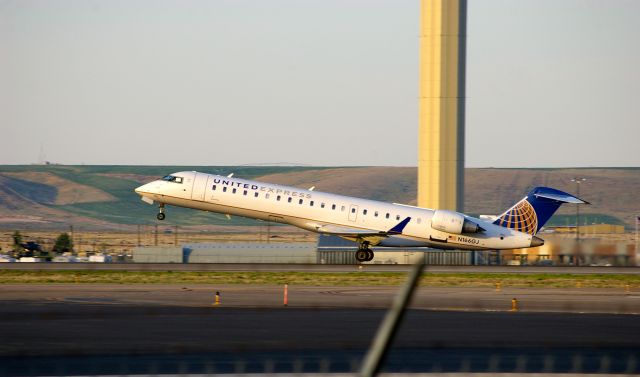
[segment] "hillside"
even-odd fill
[[[72,224],[91,228],[106,229],[130,225],[155,223],[156,208],[141,202],[133,190],[139,184],[153,180],[169,172],[184,170],[195,170],[226,175],[234,171],[235,176],[307,188],[315,185],[317,190],[415,205],[416,191],[416,167],[354,167],[332,168],[306,167],[240,167],[84,166],[32,165],[27,166],[0,166],[0,227],[7,229],[18,228],[62,228]],[[575,185],[569,180],[575,176],[584,177],[588,180],[581,187],[581,197],[591,202],[592,206],[582,206],[588,222],[611,222],[633,227],[634,216],[640,213],[640,204],[636,199],[640,182],[640,169],[604,168],[586,168],[582,169],[466,169],[465,211],[472,214],[496,214],[523,197],[531,187],[545,185],[575,193]],[[182,225],[258,225],[256,221],[238,218],[228,220],[226,216],[170,207],[166,223]],[[551,220],[557,224],[574,224],[575,207],[565,207]]]

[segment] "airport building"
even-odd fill
[[[186,244],[182,246],[160,246],[138,247],[133,249],[133,262],[138,263],[250,263],[254,264],[265,263],[306,264],[358,264],[354,254],[358,246],[353,242],[330,236],[321,236],[318,244],[306,243],[202,243]],[[367,264],[412,264],[422,261],[428,265],[464,265],[493,264],[497,261],[495,252],[481,251],[446,251],[421,248],[389,249],[382,247],[374,247],[375,258]]]
[[[421,261],[428,265],[574,265],[577,254],[580,265],[629,266],[638,265],[635,243],[627,234],[622,234],[626,239],[613,239],[604,234],[591,234],[580,231],[583,236],[578,247],[573,234],[557,232],[544,234],[546,244],[540,247],[508,250],[469,251],[459,250],[438,250],[423,248],[390,249],[383,247],[372,247],[375,254],[374,260],[364,264],[412,264]],[[150,246],[133,248],[133,262],[140,263],[284,263],[301,264],[358,264],[355,258],[356,243],[334,236],[320,236],[317,243],[188,243],[181,246]],[[606,226],[597,229],[617,232],[618,228]]]
[[[138,247],[133,250],[133,261],[137,263],[295,263],[316,263],[317,258],[315,245],[311,243],[193,243],[180,246],[172,246],[164,247],[160,246],[144,247]]]
[[[581,241],[579,246],[574,240],[565,239],[560,241],[554,239],[549,242],[543,247],[535,248],[506,250],[500,253],[500,264],[507,265],[575,265],[576,255],[579,259],[578,264],[584,266],[632,266],[636,265],[636,252],[633,244],[617,243],[602,243],[597,240],[586,239]]]
[[[460,250],[450,251],[436,250],[423,248],[414,248],[390,249],[383,247],[371,247],[375,255],[370,264],[414,264],[420,261],[427,265],[464,265],[487,264],[488,252],[484,252],[464,251]],[[326,264],[358,264],[355,258],[355,253],[358,244],[335,236],[320,236],[317,247],[317,263]]]
[[[588,236],[591,235],[614,234],[625,234],[625,229],[623,225],[605,224],[592,224],[590,225],[580,225],[579,230],[580,234]],[[555,233],[566,234],[576,234],[576,226],[557,226],[555,227],[546,227]]]

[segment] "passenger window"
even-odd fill
[[[321,203],[320,207],[323,208],[325,208],[325,203]]]
[[[270,195],[271,194],[267,193],[265,195],[265,199],[269,199]]]
[[[227,186],[223,187],[223,192],[226,192],[227,191],[227,187],[225,187]]]
[[[374,213],[374,217],[378,217],[378,211],[375,211]]]
[[[314,201],[310,201],[310,206],[313,207],[314,205]]]
[[[215,191],[217,186],[215,185],[213,185],[212,190],[214,190]]]
[[[290,203],[292,202],[292,198],[290,197],[288,197],[288,201],[287,199],[288,203]]]
[[[281,199],[281,197],[279,194],[276,199],[278,201],[282,200]]]
[[[334,210],[336,209],[336,205],[334,204],[333,203],[331,209]]]
[[[396,220],[400,220],[400,215],[396,215]]]
[[[256,199],[259,195],[259,193],[257,192],[256,193],[255,191],[254,196]]]
[[[233,188],[232,192],[234,195],[237,191],[237,189],[235,188]]]
[[[367,213],[367,209],[364,209],[363,211],[363,215],[366,215]]]
[[[181,183],[179,184],[183,183],[183,178],[181,177],[176,177],[175,180],[176,183]]]
[[[303,199],[300,199],[299,202],[300,205],[304,204],[303,203]]]
[[[390,218],[390,214],[388,213],[386,213],[385,218],[388,219]]]
[[[248,192],[247,190],[244,190],[243,193],[244,196],[246,196]]]
[[[356,209],[355,208],[351,208],[351,213],[355,213],[356,211]]]

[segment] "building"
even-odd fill
[[[466,60],[466,26],[467,4],[466,0],[422,0],[420,14],[419,113],[418,162],[418,199],[416,204],[420,207],[463,211],[464,179],[465,78]]]
[[[457,250],[440,250],[424,248],[397,248],[371,247],[375,255],[373,261],[362,263],[365,264],[414,264],[421,261],[427,265],[464,265],[487,264],[491,263],[490,252],[481,252]],[[345,240],[336,236],[325,236],[319,236],[317,248],[317,263],[322,264],[359,264],[355,258],[355,252],[357,249],[357,244],[351,241]]]
[[[133,252],[133,261],[137,263],[295,263],[316,263],[317,259],[316,250],[316,245],[309,243],[192,243],[181,246],[169,247],[136,247]]]

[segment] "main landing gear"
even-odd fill
[[[165,219],[166,217],[164,211],[164,204],[160,204],[159,209],[159,213],[157,215],[157,219],[161,221]]]
[[[355,257],[358,262],[364,262],[371,261],[374,257],[374,253],[373,251],[369,249],[369,243],[367,242],[362,242],[364,243],[359,243],[359,245],[358,249],[355,254]]]

